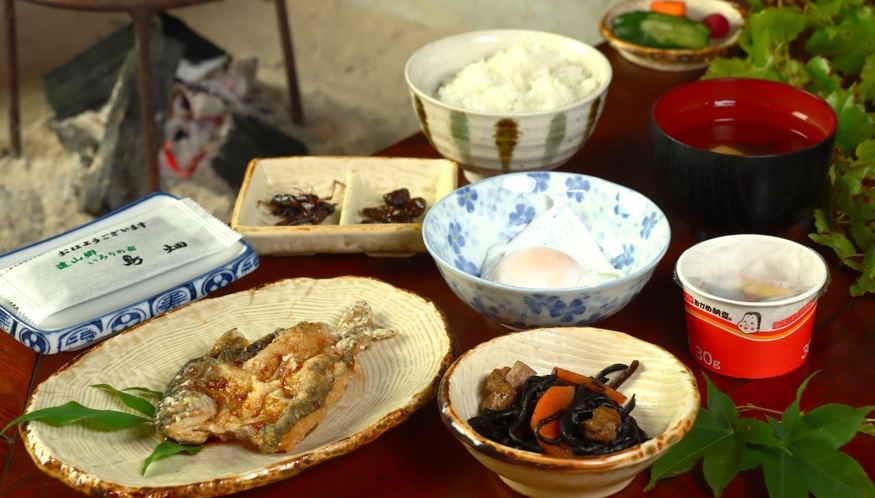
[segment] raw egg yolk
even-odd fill
[[[496,265],[491,274],[491,280],[507,285],[532,288],[562,288],[577,287],[580,279],[584,274],[584,270],[576,260],[566,253],[552,248],[541,246],[520,249],[505,255]]]

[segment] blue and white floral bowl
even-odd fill
[[[638,295],[667,251],[670,239],[670,227],[662,211],[651,201],[637,192],[617,184],[586,175],[557,172],[532,172],[496,176],[459,188],[440,200],[428,213],[423,223],[423,238],[444,279],[457,296],[478,312],[512,329],[566,326],[586,326],[613,315]],[[627,274],[618,279],[590,287],[558,289],[523,288],[499,284],[480,277],[480,271],[487,252],[491,246],[508,241],[538,214],[549,208],[551,198],[566,198],[570,207],[588,229],[614,267]]]

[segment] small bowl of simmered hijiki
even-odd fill
[[[509,486],[523,495],[542,497],[576,496],[599,497],[617,493],[689,432],[698,412],[700,398],[694,375],[681,361],[660,347],[620,332],[586,327],[548,328],[508,334],[478,345],[460,356],[446,372],[439,387],[438,404],[443,421],[451,432],[478,461],[497,474]]]
[[[737,43],[745,17],[745,10],[735,2],[723,0],[627,0],[617,4],[604,15],[599,26],[600,35],[626,59],[640,66],[663,71],[684,71],[705,68],[710,59],[726,54]]]
[[[561,172],[535,172],[500,175],[458,188],[437,202],[425,216],[422,233],[426,248],[433,258],[446,282],[456,295],[473,309],[511,329],[590,325],[621,310],[641,292],[667,250],[670,239],[670,227],[663,213],[655,203],[632,189],[592,176]]]

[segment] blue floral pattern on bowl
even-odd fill
[[[444,279],[457,296],[478,312],[514,329],[560,326],[586,326],[608,317],[619,311],[640,293],[667,250],[670,239],[670,228],[663,212],[649,199],[626,187],[591,176],[551,171],[547,172],[508,174],[489,178],[461,188],[438,202],[430,209],[423,223],[423,238]],[[530,289],[503,285],[480,278],[480,270],[487,251],[492,245],[510,240],[533,218],[551,207],[551,198],[568,200],[569,206],[587,227],[613,266],[626,272],[624,277],[589,288],[563,289]]]

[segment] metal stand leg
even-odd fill
[[[142,125],[144,138],[144,149],[147,183],[150,192],[160,191],[160,184],[157,135],[155,119],[155,97],[149,36],[149,21],[153,12],[149,10],[135,9],[130,12],[134,22],[137,55],[138,59],[138,75]]]
[[[276,11],[278,19],[287,76],[287,81],[290,98],[292,120],[295,124],[302,125],[304,121],[297,80],[290,30],[287,15],[285,0],[275,0]]]
[[[6,39],[7,71],[7,82],[9,93],[9,122],[11,154],[15,157],[20,157],[21,153],[20,119],[19,108],[19,91],[16,22],[14,0],[4,0],[4,8]]]

